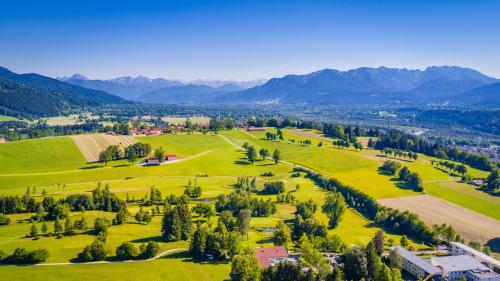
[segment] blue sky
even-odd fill
[[[463,0],[447,1],[402,0],[398,1],[283,1],[223,1],[53,1],[2,1],[0,12],[0,64],[17,72],[35,72],[50,76],[60,76],[80,73],[92,78],[110,78],[123,75],[173,78],[186,80],[199,78],[244,80],[282,76],[291,73],[307,73],[324,68],[349,69],[362,66],[380,66],[414,68],[424,68],[431,65],[456,65],[474,68],[492,77],[500,77],[500,1]]]

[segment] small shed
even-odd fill
[[[155,158],[151,158],[153,157],[149,158],[146,158],[145,161],[146,165],[151,166],[155,166],[160,165],[160,163],[159,159]]]
[[[176,154],[169,154],[165,155],[165,160],[168,161],[173,161],[177,159],[176,156]]]

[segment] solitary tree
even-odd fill
[[[248,161],[252,163],[253,164],[257,159],[257,152],[254,146],[249,146],[247,150],[247,157]]]
[[[158,159],[160,162],[164,162],[164,154],[165,154],[164,150],[160,147],[161,148],[157,148],[154,152],[154,157]]]
[[[276,165],[281,159],[280,152],[278,149],[275,149],[273,153],[273,159]]]
[[[264,159],[269,156],[269,151],[267,149],[263,148],[261,150],[260,148],[259,154],[262,159]]]
[[[278,245],[283,246],[288,249],[288,245],[291,241],[291,235],[289,227],[283,222],[281,220],[276,226],[275,231],[273,234],[273,241],[274,245]]]

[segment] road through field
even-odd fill
[[[476,212],[470,210],[450,202],[430,195],[419,195],[417,196],[410,196],[378,200],[379,203],[388,207],[410,212],[417,213],[421,219],[429,225],[440,224],[444,223],[451,224],[462,236],[468,240],[480,241],[483,245],[490,240],[500,237],[500,221]]]
[[[173,249],[167,250],[160,253],[154,257],[150,258],[151,259],[137,260],[133,260],[111,261],[105,261],[83,262],[78,262],[74,263],[70,262],[56,263],[44,263],[29,265],[14,265],[16,264],[10,265],[9,264],[3,265],[0,266],[54,266],[75,265],[82,265],[101,264],[122,263],[132,263],[147,262],[155,260],[173,252],[182,251],[186,251],[189,249],[183,248],[175,248]]]

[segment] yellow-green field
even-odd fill
[[[338,149],[325,139],[320,140],[309,135],[296,135],[285,129],[285,142],[264,140],[265,132],[247,132],[232,130],[221,132],[217,135],[196,133],[138,137],[139,141],[150,143],[153,148],[161,147],[168,153],[175,153],[181,161],[155,167],[131,166],[125,160],[113,161],[106,167],[99,163],[87,164],[80,151],[70,138],[64,137],[17,141],[0,145],[0,195],[23,195],[28,187],[36,186],[35,200],[43,200],[42,190],[59,199],[70,194],[91,192],[99,182],[110,185],[110,189],[121,198],[139,199],[148,194],[151,186],[158,188],[164,197],[169,194],[182,195],[189,180],[196,180],[203,190],[201,198],[191,203],[195,204],[200,200],[211,202],[221,193],[232,193],[232,185],[239,176],[256,177],[259,188],[268,180],[281,180],[285,182],[286,190],[300,200],[314,199],[321,206],[326,192],[304,177],[292,177],[293,163],[310,168],[355,187],[377,199],[402,197],[423,194],[399,187],[395,179],[378,173],[377,169],[386,158],[377,151],[367,149],[360,151]],[[113,280],[117,279],[130,280],[144,279],[159,280],[222,280],[228,278],[229,264],[196,263],[178,253],[150,262],[89,265],[41,266],[29,267],[0,267],[0,276],[16,280],[26,280],[35,275],[42,280]],[[441,198],[476,212],[498,219],[499,199],[465,184],[459,183],[458,179],[432,166],[429,157],[420,155],[417,161],[400,161],[412,171],[419,173],[424,182],[425,193]],[[51,253],[48,262],[66,262],[76,257],[79,252],[95,238],[91,235],[78,234],[60,239],[53,237],[44,237],[36,241],[23,237],[29,233],[31,224],[26,221],[30,214],[8,215],[13,220],[9,226],[0,226],[0,251],[11,252],[17,247],[35,248],[44,246]],[[121,242],[130,241],[137,244],[152,240],[160,242],[162,250],[187,247],[187,242],[165,243],[160,240],[161,216],[156,216],[149,225],[139,225],[132,220],[123,225],[110,227],[106,246],[113,251]],[[348,209],[337,227],[328,231],[339,235],[347,244],[366,244],[380,228],[353,210]],[[251,247],[272,244],[270,231],[279,221],[293,219],[295,208],[291,203],[280,203],[274,216],[252,219],[250,233],[244,244]],[[280,149],[283,163],[275,164],[270,160],[261,160],[252,165],[247,162],[243,151],[234,146],[242,146],[246,141],[257,148]],[[114,213],[88,211],[83,214],[90,223],[97,217],[114,217]],[[468,167],[471,174],[484,176],[488,173]],[[321,221],[327,223],[327,217],[319,210],[315,217]],[[302,145],[297,142],[306,139],[313,141],[311,146]],[[127,208],[133,214],[138,211],[138,205],[131,205]],[[385,236],[399,242],[400,236],[392,233]],[[265,178],[259,175],[271,171],[275,176]],[[425,247],[416,241],[410,241],[415,248]],[[275,196],[255,195],[259,197],[275,199]],[[73,213],[74,219],[83,215],[79,213]],[[320,141],[325,144],[321,147],[317,147]],[[294,189],[298,183],[301,189]]]

